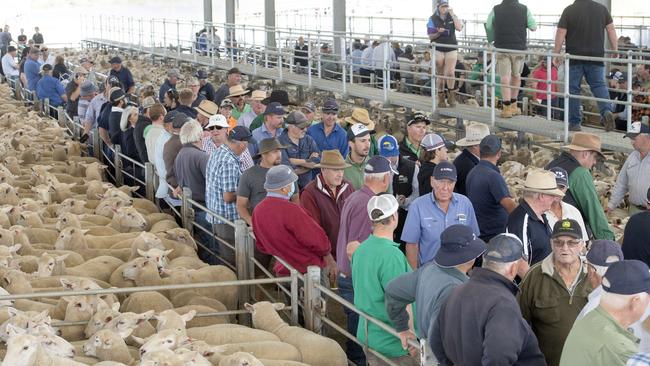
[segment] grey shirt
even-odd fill
[[[205,152],[192,144],[184,144],[176,157],[174,163],[174,168],[177,181],[180,186],[190,188],[192,192],[192,199],[204,205],[205,198],[206,166],[210,156]]]
[[[249,202],[249,212],[252,213],[253,209],[266,197],[267,192],[263,187],[268,169],[257,165],[256,165],[246,170],[246,171],[241,175],[237,192],[237,195],[243,197],[248,198]]]
[[[638,151],[633,151],[628,157],[620,171],[609,202],[608,207],[612,209],[616,208],[622,201],[626,193],[629,193],[629,200],[631,204],[638,206],[645,206],[648,188],[650,187],[650,153],[642,160]]]
[[[405,307],[413,302],[417,303],[416,309],[417,333],[418,338],[428,338],[428,333],[432,322],[436,320],[439,311],[453,288],[468,281],[469,277],[455,268],[443,268],[434,262],[430,262],[415,271],[401,275],[388,283],[385,292],[385,307],[389,317],[398,332],[408,330],[409,317]]]

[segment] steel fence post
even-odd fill
[[[183,227],[188,230],[188,231],[192,236],[194,231],[193,229],[194,212],[189,201],[192,197],[192,193],[191,189],[187,187],[182,187],[182,195],[181,212]]]
[[[60,126],[65,128],[66,126],[66,119],[65,112],[63,108],[64,107],[57,107],[57,115],[58,121]]]
[[[321,327],[321,322],[318,314],[321,309],[320,300],[321,300],[320,291],[315,285],[321,284],[321,268],[317,266],[309,266],[305,275],[304,298],[305,319],[305,323],[308,328],[309,329],[316,333],[320,333]]]
[[[565,53],[564,66],[565,70],[564,91],[564,143],[567,143],[569,139],[569,114],[570,92],[569,84],[570,76],[570,61],[569,63],[570,55]]]
[[[483,83],[482,87],[483,91],[483,107],[486,108],[488,107],[488,83],[486,82],[487,70],[487,52],[483,51],[483,55],[482,60],[483,64],[482,77]]]
[[[298,283],[298,271],[292,268],[290,271],[291,281],[291,325],[298,326],[299,324],[299,297],[298,290],[299,292]]]
[[[490,80],[491,88],[491,109],[490,118],[491,126],[495,126],[496,104],[496,51],[492,48],[491,55],[491,82]]]
[[[632,75],[633,71],[632,60],[632,51],[628,51],[627,70],[627,91],[626,89],[627,97],[627,105],[626,111],[627,127],[627,131],[631,131],[632,115],[632,102],[633,98],[632,91]]]
[[[245,244],[247,248],[247,253],[249,254],[247,258],[248,264],[248,271],[249,271],[248,275],[250,279],[255,279],[256,266],[254,262],[255,244],[255,240],[252,235],[249,228],[247,226],[246,231],[246,237]],[[256,287],[252,286],[250,289],[250,298],[255,300],[256,296]]]
[[[155,200],[155,189],[154,180],[155,170],[153,164],[150,162],[145,162],[145,178],[146,198],[154,203]]]
[[[49,115],[50,105],[49,98],[45,98],[43,101],[43,106],[42,110],[39,110],[39,113],[43,116],[47,116]]]
[[[312,304],[313,302],[312,300],[313,292],[309,290],[312,289],[314,285],[313,281],[313,277],[309,275],[309,269],[313,266],[309,266],[307,272],[304,277],[303,295],[303,306],[305,327],[310,330],[314,331],[313,310]]]
[[[119,145],[114,145],[114,155],[113,160],[114,158],[115,176],[115,183],[118,187],[122,185],[124,180],[123,173],[123,169],[122,171],[123,166],[122,161],[120,157],[121,153],[121,146]]]
[[[248,252],[248,247],[246,244],[248,233],[247,226],[244,220],[239,219],[235,221],[235,260],[238,280],[247,280],[249,276],[248,266],[251,253]],[[251,299],[249,290],[251,286],[238,286],[239,302],[249,302]],[[240,323],[249,326],[250,324],[250,316],[245,315],[240,318]]]
[[[93,149],[94,157],[99,160],[102,161],[102,141],[99,135],[99,131],[97,127],[95,127],[92,132],[93,145]]]
[[[437,109],[437,85],[436,64],[435,60],[436,52],[436,45],[434,42],[432,45],[431,57],[430,78],[430,90],[432,101],[432,112],[435,113]]]

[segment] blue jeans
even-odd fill
[[[362,348],[358,344],[351,340],[348,340],[346,344],[346,354],[349,360],[358,366],[365,365],[365,355]],[[340,296],[350,303],[354,303],[354,292],[352,284],[352,279],[349,277],[343,277],[340,273],[337,278],[338,290]],[[346,307],[344,307],[344,312],[347,318],[347,331],[356,337],[358,327],[359,317],[357,313],[350,310]]]
[[[195,226],[194,231],[200,243],[211,250],[217,254],[219,254],[218,246],[215,246],[213,237],[211,235],[196,227]],[[206,216],[207,216],[206,212],[198,209],[195,209],[195,220],[198,225],[205,229],[212,234],[213,230],[212,224],[207,221]],[[213,255],[208,252],[204,250],[199,246],[199,257],[204,261],[210,264],[217,264],[219,261]]]
[[[569,68],[569,87],[571,95],[581,95],[581,81],[584,76],[594,96],[598,98],[609,99],[609,95],[605,79],[605,67],[602,65],[584,63],[582,64],[572,64]],[[570,98],[569,103],[569,123],[573,125],[580,125],[582,120],[580,110],[581,100]],[[601,116],[604,117],[606,111],[612,111],[611,103],[598,102],[599,111]]]

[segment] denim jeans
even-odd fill
[[[215,246],[213,238],[211,234],[207,234],[213,232],[212,224],[207,221],[206,216],[206,212],[198,209],[196,209],[195,214],[195,220],[197,224],[209,232],[207,233],[200,229],[195,226],[194,231],[199,242],[209,249],[219,255],[218,247]],[[199,257],[205,262],[211,264],[218,264],[218,259],[208,252],[204,250],[199,246]]]
[[[605,79],[605,67],[602,65],[584,63],[582,64],[572,64],[569,68],[569,87],[571,95],[581,95],[581,81],[584,76],[594,96],[598,98],[609,99],[609,95]],[[582,117],[580,111],[581,100],[570,98],[569,103],[569,123],[573,125],[577,125],[581,124]],[[611,103],[598,102],[600,115],[604,117],[606,111],[612,111]]]
[[[348,340],[346,344],[346,354],[349,360],[358,366],[365,365],[365,355],[362,348],[358,344],[351,340]],[[339,273],[337,280],[339,295],[351,303],[354,303],[354,292],[352,284],[352,279],[349,277],[344,277]],[[359,317],[357,313],[352,311],[345,307],[343,308],[347,318],[347,331],[356,337],[358,327]]]

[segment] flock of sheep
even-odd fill
[[[236,286],[208,287],[193,289],[74,296],[50,297],[45,293],[55,291],[91,291],[100,289],[229,281],[237,280],[235,273],[225,266],[204,264],[196,255],[197,245],[187,230],[179,227],[172,216],[160,212],[151,201],[132,197],[133,187],[114,187],[103,179],[105,167],[93,158],[81,156],[82,145],[68,138],[66,131],[53,120],[41,117],[8,99],[11,92],[6,86],[0,86],[0,257],[0,294],[43,294],[45,295],[0,302],[0,356],[5,366],[60,365],[69,366],[91,364],[103,366],[134,365],[184,366],[188,365],[251,366],[342,366],[347,365],[345,354],[337,342],[304,329],[288,325],[278,314],[283,305],[263,302],[243,306],[252,313],[253,328],[232,323],[234,319],[227,315],[202,317],[198,315],[238,309],[240,305]]]

